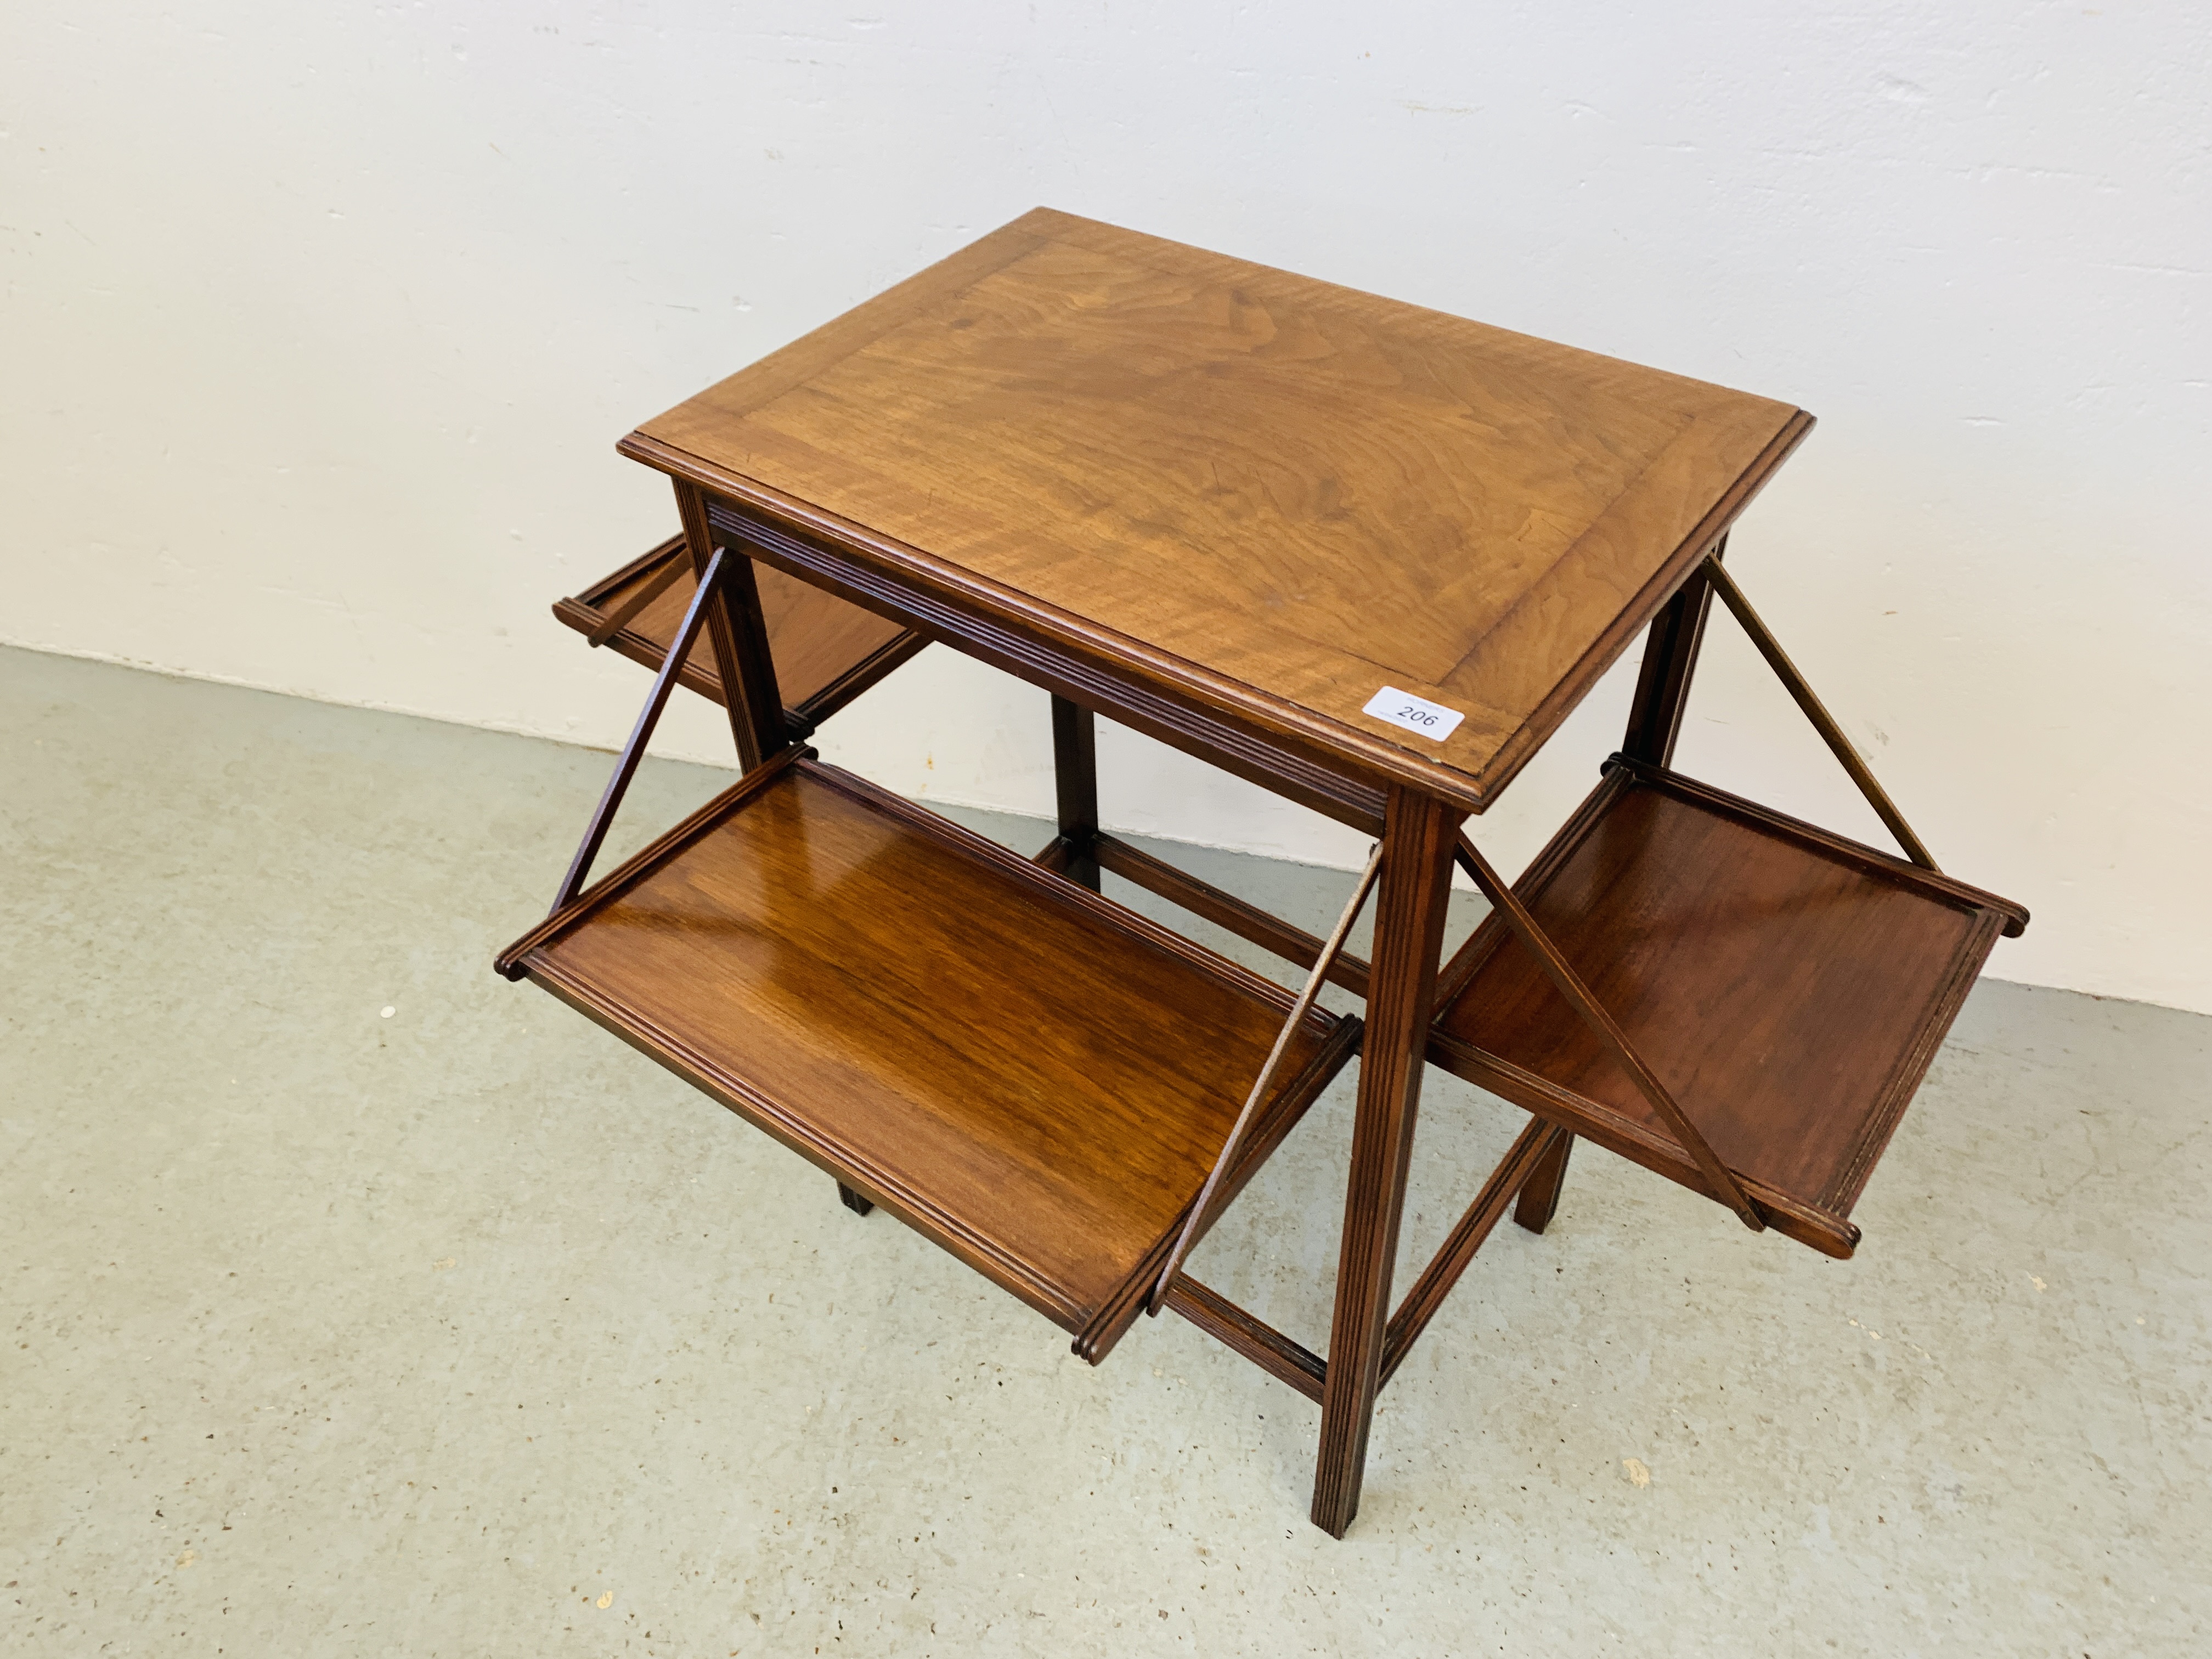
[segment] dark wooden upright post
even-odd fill
[[[709,603],[708,629],[742,771],[749,772],[787,746],[790,740],[750,558],[732,546],[719,594]],[[695,574],[704,572],[714,550],[704,495],[697,487],[678,479],[674,489]]]
[[[1513,1217],[1518,1225],[1540,1234],[1546,1230],[1557,1208],[1575,1137],[1561,1132],[1552,1146],[1540,1159],[1521,1189]]]
[[[1443,929],[1459,814],[1426,797],[1394,785],[1388,796],[1375,943],[1335,1301],[1322,1402],[1321,1440],[1311,1520],[1335,1537],[1342,1536],[1358,1512],[1370,1426],[1377,1389],[1402,1207]]]
[[[1622,751],[1630,757],[1659,767],[1670,766],[1714,592],[1702,562],[1650,624]],[[1723,536],[1711,552],[1716,560],[1724,555],[1728,538]]]
[[[1101,889],[1101,875],[1095,852],[1098,820],[1095,747],[1095,722],[1092,712],[1056,695],[1051,698],[1059,835],[1067,843],[1071,852],[1063,873],[1067,878],[1095,890]]]
[[[1703,561],[1651,623],[1621,750],[1629,757],[1664,768],[1671,765],[1715,591]],[[1521,1195],[1514,1215],[1517,1224],[1541,1233],[1556,1212],[1572,1146],[1571,1136],[1561,1139],[1539,1166]],[[1717,560],[1724,556],[1728,538],[1724,533],[1715,544],[1709,556]]]

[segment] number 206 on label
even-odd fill
[[[1391,687],[1384,686],[1364,707],[1364,713],[1425,738],[1440,742],[1448,737],[1463,720],[1462,713]]]

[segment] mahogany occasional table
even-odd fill
[[[888,1210],[1073,1334],[1077,1354],[1101,1362],[1142,1310],[1170,1308],[1322,1407],[1312,1521],[1340,1537],[1356,1516],[1374,1401],[1506,1208],[1541,1231],[1577,1135],[1833,1257],[1854,1251],[1850,1210],[1998,934],[2022,930],[2024,909],[1942,875],[1752,610],[1722,559],[1730,524],[1813,424],[1794,407],[1039,209],[645,425],[620,449],[673,478],[683,534],[555,609],[565,623],[658,670],[652,693],[548,918],[499,956],[501,974],[533,980],[832,1175],[852,1208]],[[813,726],[933,640],[1052,693],[1060,833],[1025,860],[816,757]],[[1351,908],[1323,941],[1101,831],[1091,741],[1100,713],[1378,839]],[[1329,1352],[1317,1356],[1182,1273],[1183,1256],[1354,1054],[1360,1072]],[[1681,777],[1669,764],[1711,599],[1719,594],[1899,839],[1900,859]],[[1607,667],[1650,629],[1628,731],[1591,795],[1510,889],[1462,828],[1492,805]],[[1530,1115],[1527,1127],[1394,1312],[1391,1279],[1425,1062],[1453,1071]],[[588,871],[655,720],[678,680],[726,705],[743,775],[733,787],[597,883]],[[1310,970],[1297,997],[1101,896],[1103,868]],[[1492,915],[1448,964],[1438,961],[1454,863],[1490,898]],[[1342,935],[1371,890],[1378,897],[1371,963],[1343,954]],[[1324,977],[1365,1000],[1364,1020],[1316,1006]]]

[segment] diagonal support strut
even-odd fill
[[[1717,557],[1708,556],[1702,569],[1759,653],[1913,863],[1940,874],[1937,865],[1836,722]]]
[[[1299,1024],[1309,1012],[1352,925],[1373,887],[1381,864],[1382,846],[1378,841],[1360,877],[1352,896],[1315,963],[1276,1039],[1158,1277],[1148,1300],[1147,1313],[1156,1316],[1164,1304],[1168,1290],[1189,1249],[1208,1223],[1214,1194],[1235,1161],[1237,1148],[1269,1087]]]
[[[1572,1139],[1570,1132],[1541,1118],[1533,1118],[1502,1159],[1427,1267],[1410,1288],[1386,1326],[1380,1382],[1388,1382],[1511,1204],[1549,1152],[1560,1143]]]
[[[645,750],[646,744],[673,690],[678,672],[707,616],[707,603],[715,590],[726,554],[718,548],[712,556],[631,733],[560,887],[551,910],[558,914],[580,890]]]

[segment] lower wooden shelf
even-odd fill
[[[925,648],[926,637],[793,578],[767,563],[756,562],[755,573],[772,656],[789,722],[803,734]],[[631,598],[680,561],[688,567],[605,643],[623,655],[656,672],[661,665],[695,590],[685,541],[678,535],[552,607],[556,619],[581,634],[592,635]],[[709,642],[702,636],[678,672],[680,683],[720,703],[726,701]]]
[[[1117,905],[799,750],[761,768],[510,947],[497,964],[510,978],[529,977],[902,1218],[1076,1334],[1076,1352],[1096,1363],[1134,1318],[1291,1005],[1290,994]],[[1316,1010],[1302,1022],[1240,1174],[1254,1170],[1355,1049],[1360,1022]]]
[[[1615,757],[1603,781],[1514,887],[1537,921],[1778,1229],[1834,1255],[1849,1256],[1860,1235],[1847,1218],[1998,935],[2019,933],[2028,918],[2020,906],[1672,774]],[[1702,1192],[1707,1183],[1629,1080],[1497,918],[1486,922],[1446,972],[1430,1059],[1468,1079]]]

